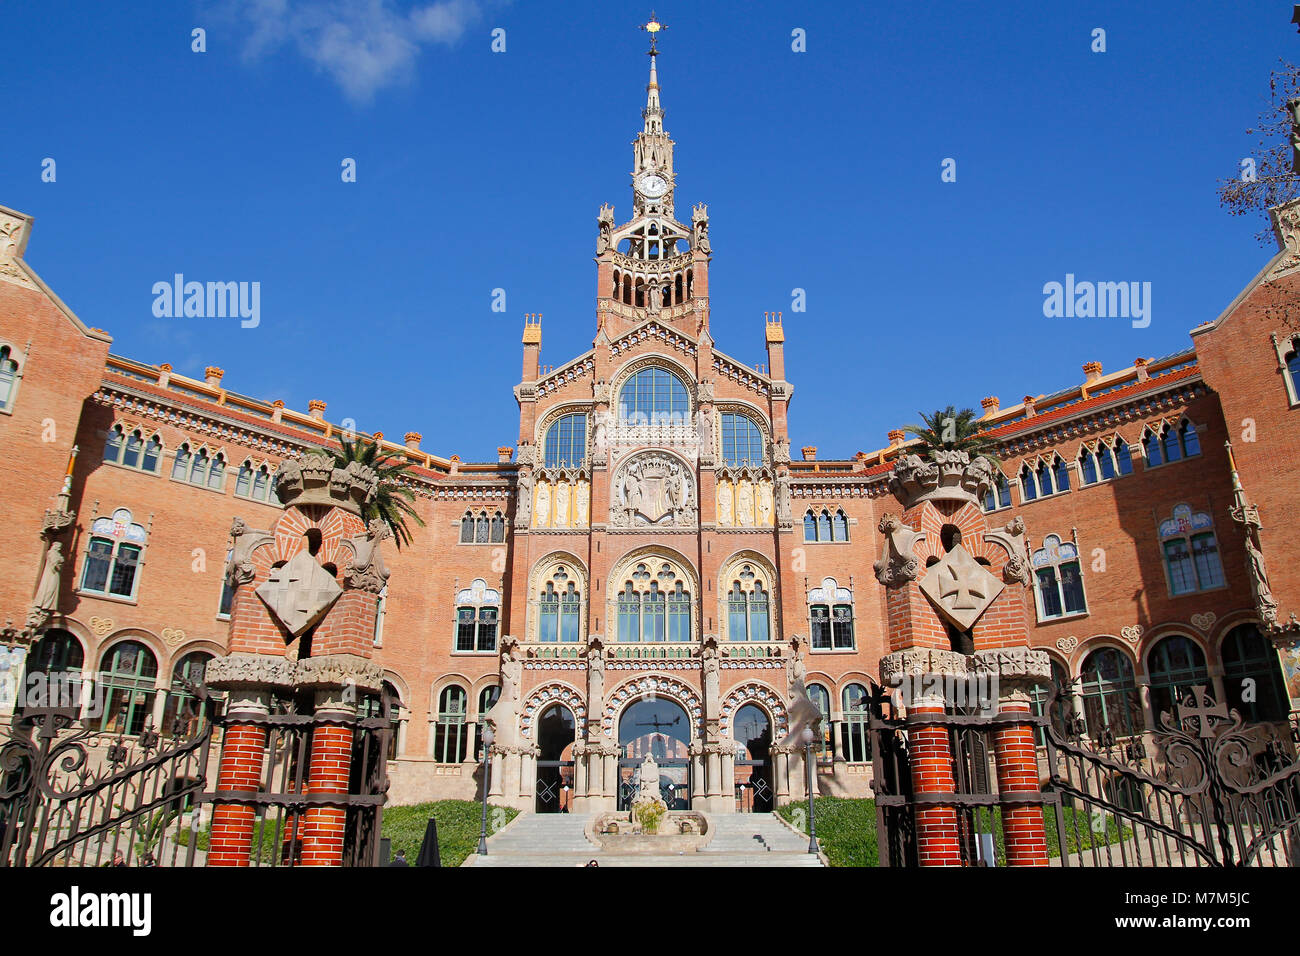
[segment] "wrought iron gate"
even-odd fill
[[[309,806],[346,807],[344,866],[377,865],[383,806],[388,785],[386,766],[391,728],[391,703],[386,695],[370,707],[378,715],[325,721],[354,727],[348,794],[313,794],[304,792],[313,728],[323,723],[317,717],[286,712],[259,718],[226,719],[201,685],[186,685],[193,701],[175,720],[166,739],[148,724],[137,737],[102,733],[79,715],[79,707],[26,707],[0,730],[0,866],[194,866],[205,847],[212,803],[250,804],[257,809],[251,865],[293,865],[299,858],[301,818]],[[209,764],[215,762],[214,737],[230,723],[265,725],[268,736],[262,786],[252,793],[219,793],[209,790]]]
[[[734,783],[735,800],[737,812],[770,812],[774,805],[774,791],[772,783],[772,769],[770,760],[756,760],[740,756],[748,751],[738,746],[734,762],[736,779]]]
[[[1085,736],[1084,722],[1072,709],[1071,696],[1054,687],[1043,714],[1015,718],[1038,727],[1042,795],[1034,800],[1017,793],[1016,803],[1041,802],[1051,866],[1192,866],[1215,867],[1300,865],[1300,767],[1291,735],[1270,724],[1248,724],[1198,685],[1168,713],[1162,713],[1159,732],[1124,738],[1099,730],[1094,741]],[[993,759],[993,736],[1004,717],[954,713],[900,718],[878,687],[872,695],[870,723],[880,865],[917,866],[915,810],[920,806],[949,805],[956,811],[962,865],[1004,865],[1000,805]],[[957,793],[920,801],[912,792],[908,745],[909,729],[924,724],[948,729]]]

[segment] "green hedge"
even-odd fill
[[[863,798],[818,797],[816,803],[816,821],[819,844],[832,866],[879,866],[875,800]],[[1106,816],[1104,833],[1093,830],[1091,815],[1066,806],[1063,810],[1068,852],[1073,853],[1118,842],[1133,836],[1131,827],[1121,827],[1113,816]],[[977,828],[993,832],[998,859],[1005,857],[1000,808],[982,808],[976,812]],[[807,833],[808,803],[802,801],[778,808],[778,814]],[[1054,808],[1049,807],[1043,810],[1049,857],[1059,857],[1060,851]]]
[[[878,865],[878,853],[875,804],[873,799],[857,798],[817,797],[816,802],[816,826],[819,845],[833,867],[873,867]],[[778,808],[778,814],[807,833],[808,804],[806,800]]]
[[[409,863],[413,865],[417,858],[429,817],[437,821],[441,863],[445,867],[459,866],[477,847],[481,821],[481,805],[478,801],[445,800],[410,806],[386,807],[383,812],[382,836],[392,841],[391,853],[395,854],[400,849],[404,849]],[[511,808],[488,805],[488,835],[505,826],[519,812]]]

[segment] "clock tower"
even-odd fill
[[[598,279],[598,328],[610,336],[619,335],[651,319],[695,337],[708,330],[708,294],[707,273],[710,254],[707,206],[696,204],[689,227],[675,217],[674,142],[665,130],[657,68],[657,33],[664,28],[653,18],[643,27],[651,36],[650,65],[642,127],[633,144],[632,219],[616,226],[613,206],[606,204],[600,209],[597,251]]]

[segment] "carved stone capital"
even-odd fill
[[[290,688],[293,684],[294,662],[284,657],[238,652],[214,658],[206,664],[205,681],[209,687],[224,690],[232,690],[266,688]]]
[[[1000,529],[985,532],[985,541],[991,541],[1004,549],[1008,556],[1003,568],[1003,580],[1007,583],[1018,583],[1027,587],[1033,579],[1026,555],[1025,540],[1025,525],[1021,516],[1016,516]]]
[[[320,657],[305,658],[298,660],[294,675],[294,682],[297,687],[324,690],[352,687],[364,692],[376,692],[381,688],[383,671],[379,664],[372,660],[351,654],[334,654]]]
[[[968,672],[966,656],[955,651],[930,648],[910,648],[893,652],[881,658],[879,667],[882,681],[886,686],[898,686],[904,679],[921,677],[927,675],[941,675],[949,677],[965,677]]]
[[[995,680],[1000,700],[1027,703],[1030,699],[1030,692],[1036,687],[1049,684],[1052,678],[1050,657],[1047,651],[1022,646],[980,650],[971,656],[971,673],[978,675],[986,675]]]

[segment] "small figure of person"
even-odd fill
[[[406,859],[405,849],[399,849],[393,859],[388,865],[390,867],[408,867],[409,865]]]
[[[112,860],[108,865],[111,867],[126,867],[126,865],[124,854],[122,850],[115,850]]]
[[[157,867],[157,860],[152,852],[146,852],[143,856],[141,860],[140,866],[150,868]]]
[[[598,868],[599,864],[597,860],[591,858],[584,868]]]

